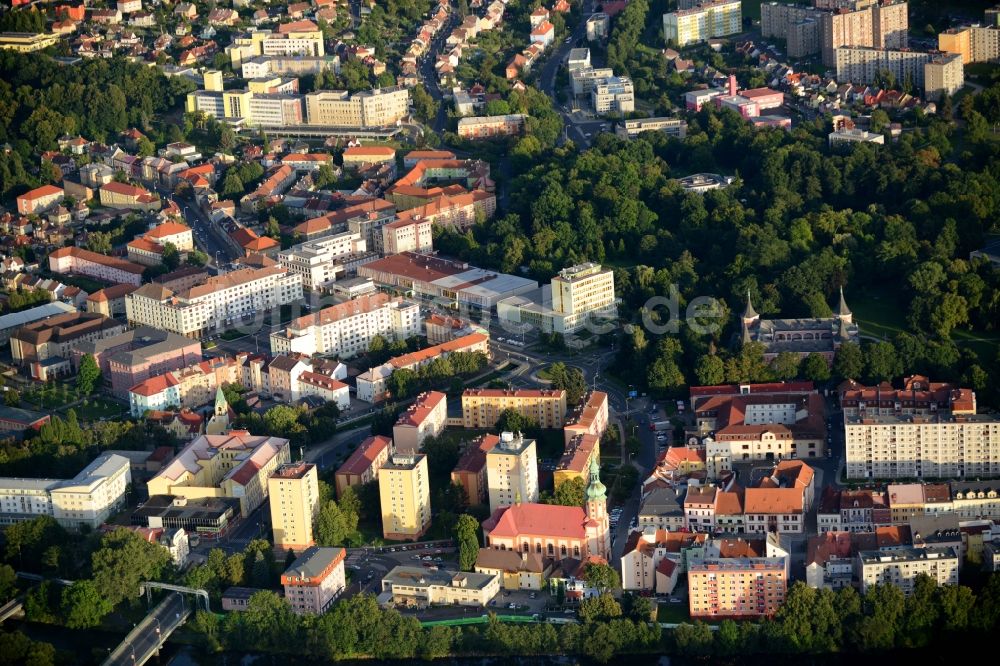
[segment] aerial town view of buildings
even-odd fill
[[[221,659],[343,660],[555,658],[614,664],[634,656],[722,661],[781,657],[941,660],[961,641],[983,644],[1000,626],[1000,197],[1000,6],[920,0],[385,0],[12,1],[0,10],[0,663],[214,663]]]

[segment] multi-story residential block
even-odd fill
[[[278,253],[278,262],[292,273],[301,275],[304,289],[320,291],[345,274],[345,263],[367,253],[367,241],[360,233],[349,231],[340,233],[299,244]]]
[[[349,127],[353,128],[380,127],[392,125],[409,115],[409,91],[403,87],[393,87],[350,94],[346,91],[318,91],[305,95],[306,113],[308,124],[329,127]]]
[[[563,454],[557,462],[553,475],[554,488],[558,489],[561,484],[576,478],[582,479],[585,486],[589,481],[589,473],[592,462],[600,460],[600,438],[591,434],[581,434],[566,443]]]
[[[595,113],[603,115],[616,115],[623,116],[635,110],[635,99],[632,81],[628,77],[620,76],[613,76],[596,81],[591,91],[591,102]]]
[[[609,25],[610,21],[608,15],[604,13],[594,13],[586,20],[586,27],[587,41],[590,42],[602,40],[607,38],[609,34]]]
[[[135,325],[142,324],[192,337],[199,337],[211,330],[222,330],[230,328],[247,318],[262,316],[267,311],[292,302],[301,301],[303,297],[301,276],[277,265],[257,269],[247,268],[208,278],[201,284],[176,293],[160,285],[148,284],[125,297],[128,321]]]
[[[1000,476],[1000,417],[976,413],[976,399],[973,391],[949,384],[929,382],[926,377],[914,376],[905,379],[902,389],[850,385],[841,391],[841,404],[844,410],[847,478],[964,478]]]
[[[824,11],[820,18],[820,28],[823,62],[827,66],[836,66],[836,48],[847,45],[891,49],[898,49],[907,47],[908,17],[908,4],[904,2],[894,2],[889,0],[882,2],[855,2],[855,7],[844,10]]]
[[[171,244],[178,252],[187,252],[194,249],[193,234],[191,228],[184,224],[172,221],[166,221],[131,241],[126,245],[129,259],[138,263],[151,266],[162,264],[162,256],[167,244]]]
[[[394,453],[379,471],[379,485],[383,532],[385,539],[417,541],[429,528],[431,521],[431,511],[429,495],[429,485],[426,456],[422,454],[399,455]]]
[[[125,260],[100,254],[78,247],[64,247],[56,250],[49,255],[49,268],[53,273],[68,274],[78,274],[115,284],[127,284],[138,286],[142,283],[142,276],[145,270],[144,266]]]
[[[313,240],[348,230],[359,233],[365,239],[367,249],[381,253],[381,227],[395,218],[396,209],[393,202],[382,199],[372,199],[367,201],[346,207],[320,217],[307,220],[294,228],[294,233],[307,240]]]
[[[172,333],[145,326],[140,326],[115,336],[82,343],[73,350],[72,363],[74,368],[78,368],[82,357],[87,354],[92,355],[100,368],[105,384],[110,386],[111,394],[119,398],[126,398],[130,388],[151,377],[175,370],[200,362],[202,355],[201,342]]]
[[[319,508],[319,495],[317,469],[315,465],[300,461],[279,466],[268,480],[268,490],[274,547],[278,551],[283,553],[289,551],[300,552],[315,544],[313,533],[313,523]]]
[[[99,189],[99,195],[101,206],[118,209],[127,209],[147,211],[157,211],[162,207],[158,196],[141,187],[113,181],[103,185]]]
[[[785,559],[780,558],[762,557],[740,558],[705,558],[692,558],[687,571],[688,581],[689,611],[692,618],[749,618],[773,616],[783,604],[788,584]]]
[[[42,479],[0,478],[0,524],[9,524],[42,516],[50,516],[67,529],[96,529],[109,517],[124,505],[126,489],[131,482],[131,469],[129,460],[122,456],[106,452],[99,456],[70,480]]]
[[[274,75],[285,76],[300,76],[310,74],[314,75],[326,71],[332,71],[339,74],[340,68],[340,58],[335,55],[313,56],[304,56],[298,55],[292,56],[273,55],[269,56],[260,56],[242,60],[241,65],[243,79],[251,79]]]
[[[336,471],[335,476],[336,491],[339,498],[347,487],[363,485],[378,479],[380,470],[387,461],[393,450],[393,442],[391,438],[380,436],[371,436],[364,440]]]
[[[312,59],[324,56],[325,50],[322,32],[315,23],[308,21],[297,21],[279,25],[276,32],[265,30],[252,30],[249,34],[236,37],[230,46],[226,47],[225,53],[230,57],[233,68],[240,68],[245,60],[262,56],[279,57],[301,56]]]
[[[764,38],[786,39],[786,52],[789,57],[797,58],[821,52],[819,21],[823,12],[812,7],[773,2],[763,2],[761,6],[761,33]]]
[[[459,120],[457,129],[459,137],[469,139],[479,139],[500,136],[514,136],[522,133],[526,116],[522,114],[509,114],[505,115],[476,117],[464,117]]]
[[[527,324],[546,333],[570,334],[576,332],[597,320],[614,318],[617,313],[617,298],[615,294],[613,271],[595,263],[590,262],[563,269],[551,279],[550,285],[534,292],[521,294],[497,301],[497,316],[500,321],[512,324]]]
[[[746,488],[744,499],[744,528],[747,533],[778,533],[803,534],[805,521],[804,496],[804,489],[783,487],[779,488]]]
[[[409,408],[401,414],[393,428],[393,439],[396,451],[402,454],[416,453],[421,449],[425,440],[429,437],[436,437],[443,432],[447,418],[447,395],[437,391],[431,391],[420,394]]]
[[[924,88],[925,98],[929,100],[939,100],[946,95],[953,95],[964,87],[964,67],[960,54],[933,54],[924,66]]]
[[[870,532],[856,532],[838,531],[826,532],[810,538],[807,545],[806,566],[806,581],[809,586],[815,588],[838,589],[852,585],[858,577],[856,566],[858,562],[858,553],[863,551],[889,553],[910,548],[912,544],[911,531],[908,526],[885,526],[876,528]]]
[[[420,334],[419,306],[400,299],[394,299],[383,292],[362,296],[299,318],[290,322],[284,330],[273,333],[270,337],[271,353],[296,353],[310,356],[315,354],[336,355],[342,358],[348,358],[367,349],[372,339],[379,336],[392,340],[403,340]]]
[[[908,596],[913,591],[916,575],[926,574],[939,585],[958,585],[959,563],[959,554],[953,547],[928,547],[926,548],[900,548],[890,552],[880,551],[858,551],[856,568],[862,594],[866,593],[872,585],[891,584],[899,588]]]
[[[481,333],[471,333],[471,334],[431,347],[392,358],[384,364],[358,375],[356,379],[357,399],[369,402],[375,402],[382,399],[386,392],[386,382],[393,372],[400,369],[416,369],[428,364],[437,358],[446,358],[454,353],[482,354],[484,358],[489,358],[488,335]]]
[[[23,215],[30,215],[42,213],[60,203],[64,199],[65,194],[63,189],[52,185],[45,185],[29,191],[16,197],[17,212]]]
[[[950,28],[938,34],[938,47],[941,51],[961,55],[963,64],[993,61],[1000,57],[1000,26],[992,24],[984,26],[975,25]]]
[[[488,501],[487,470],[487,453],[499,443],[499,435],[485,434],[469,443],[451,473],[451,483],[461,485],[464,489],[470,506],[484,504]]]
[[[463,425],[467,428],[490,428],[495,426],[502,412],[507,409],[512,409],[546,429],[560,428],[565,424],[566,406],[566,392],[561,389],[466,389],[462,396]]]
[[[608,396],[604,391],[590,391],[580,406],[576,407],[567,415],[564,427],[564,444],[568,444],[579,435],[593,435],[599,440],[605,433],[608,423]]]
[[[117,336],[125,331],[124,323],[98,314],[74,312],[56,316],[26,325],[10,335],[10,344],[13,360],[16,364],[29,367],[31,375],[35,378],[43,380],[54,377],[67,375],[72,372],[71,357],[73,351],[80,345]]]
[[[524,502],[533,503],[538,501],[539,494],[536,440],[524,438],[520,433],[503,432],[497,444],[486,453],[487,480],[490,511],[495,511],[500,508]]]
[[[691,43],[739,33],[742,29],[741,3],[737,0],[708,0],[687,9],[681,9],[663,15],[664,40],[680,47]]]
[[[464,186],[469,189],[491,191],[495,190],[495,184],[490,178],[490,164],[481,160],[460,160],[434,157],[417,160],[411,170],[390,187],[388,191],[389,198],[401,209],[423,205],[431,198],[437,197],[442,193],[454,193],[454,187],[440,188],[435,186],[443,181]]]
[[[574,96],[590,95],[596,85],[605,80],[614,76],[614,71],[610,68],[596,68],[587,66],[575,69],[570,72],[570,78],[572,89]]]
[[[371,279],[376,285],[394,289],[402,289],[413,292],[415,296],[436,300],[444,306],[448,301],[458,307],[468,307],[485,310],[496,306],[500,299],[538,289],[538,283],[530,279],[484,270],[465,263],[405,251],[358,267],[358,276]]]
[[[705,534],[671,531],[653,528],[644,528],[638,531],[632,531],[628,536],[621,559],[622,586],[624,590],[635,591],[650,591],[659,594],[672,594],[679,574],[686,572],[688,559],[704,556],[704,546],[707,538]]]
[[[268,489],[267,480],[279,465],[289,462],[289,440],[275,437],[255,436],[243,431],[234,431],[223,435],[202,435],[188,444],[147,483],[150,495],[171,495],[190,498],[218,497],[239,499],[241,514],[245,518],[267,498]]]
[[[606,490],[599,478],[599,470],[595,467],[591,472],[591,481],[586,491],[584,507],[555,505],[520,502],[494,510],[490,518],[483,522],[483,528],[487,546],[492,549],[509,550],[521,553],[533,552],[549,558],[572,558],[583,561],[593,556],[607,560],[610,553],[610,535],[609,520],[606,508]]]
[[[918,51],[878,49],[870,47],[843,46],[836,49],[836,69],[838,82],[861,84],[871,84],[877,81],[885,81],[889,75],[897,86],[907,89],[923,89],[938,97],[942,94],[952,94],[961,88],[964,82],[961,58],[954,54],[947,56]],[[927,72],[931,73],[933,87],[928,87],[926,77]]]
[[[387,255],[404,252],[429,253],[433,252],[433,221],[417,214],[398,219],[383,226],[381,230],[383,242],[383,253]]]
[[[444,570],[432,571],[418,567],[396,566],[382,578],[382,593],[387,596],[393,605],[414,608],[424,608],[434,605],[485,607],[500,591],[500,577],[494,573],[461,572]]]
[[[346,550],[341,547],[320,547],[312,546],[304,551],[281,576],[281,583],[284,588],[284,597],[291,607],[292,611],[299,614],[320,614],[326,611],[345,588],[346,584],[344,563],[346,558]]]
[[[655,117],[642,119],[626,120],[617,124],[615,132],[620,139],[634,139],[644,132],[651,131],[661,132],[668,135],[682,139],[686,136],[687,124],[685,120],[669,117]]]

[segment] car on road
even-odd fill
[[[425,561],[432,561],[433,559],[433,557],[429,555],[427,555],[422,558]]]
[[[572,37],[568,37],[564,42],[564,44],[570,44],[571,40],[572,42]]]
[[[682,603],[683,600],[678,598],[670,598],[669,603]]]

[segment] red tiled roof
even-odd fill
[[[433,411],[437,407],[448,397],[443,393],[436,391],[429,391],[421,394],[414,403],[404,412],[399,417],[395,425],[400,426],[408,426],[419,427],[423,422]]]
[[[337,471],[335,475],[348,474],[360,475],[372,466],[373,462],[385,448],[391,446],[393,439],[383,436],[373,436],[365,439]]]
[[[191,231],[190,227],[184,224],[173,221],[167,221],[153,228],[144,235],[150,238],[162,238]]]
[[[585,525],[587,518],[582,507],[527,503],[521,503],[497,510],[484,525],[489,534],[489,538],[498,537],[512,538],[520,536],[549,536],[557,538],[571,538],[582,539],[586,537]],[[486,523],[494,523],[494,527],[490,530]]]
[[[803,512],[803,491],[799,488],[748,488],[745,492],[745,512],[751,514],[794,514]]]

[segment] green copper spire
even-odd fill
[[[599,478],[599,466],[595,457],[591,464],[590,471],[590,482],[586,491],[587,501],[606,501],[606,488]]]

